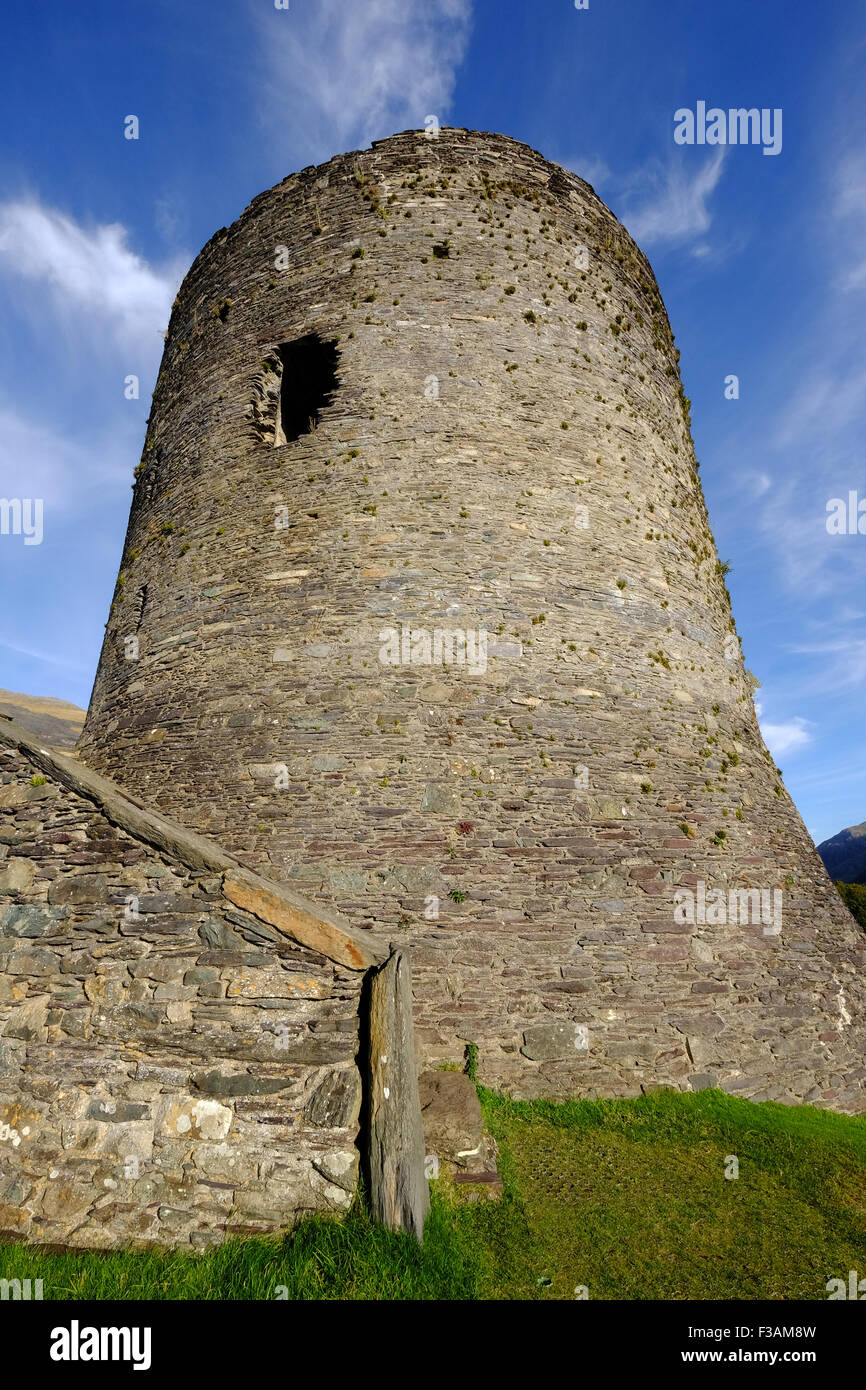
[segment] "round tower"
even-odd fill
[[[285,179],[212,238],[191,267],[173,308],[106,636],[79,755],[150,805],[217,840],[243,860],[399,940],[412,952],[418,1041],[428,1060],[459,1059],[467,1042],[479,1045],[481,1079],[519,1095],[626,1095],[658,1082],[862,1108],[864,940],[827,877],[762,740],[699,481],[674,341],[650,264],[588,184],[511,138],[461,130],[404,133]]]

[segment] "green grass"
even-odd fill
[[[577,1285],[586,1285],[592,1298],[645,1299],[826,1299],[826,1281],[855,1267],[866,1273],[866,1122],[805,1107],[752,1104],[711,1090],[693,1096],[661,1091],[637,1101],[576,1102],[564,1105],[516,1103],[490,1096],[485,1098],[488,1123],[501,1144],[500,1168],[509,1191],[519,1195],[528,1240],[500,1297],[532,1297],[534,1281],[544,1297],[571,1298]],[[739,1160],[739,1178],[727,1181],[724,1175],[729,1154]]]
[[[142,1251],[70,1254],[45,1254],[22,1245],[0,1246],[0,1278],[44,1279],[43,1299],[184,1299],[188,1300],[355,1299],[364,1300],[473,1299],[479,1290],[475,1256],[455,1231],[445,1204],[435,1200],[423,1248],[411,1237],[392,1234],[374,1225],[360,1209],[341,1220],[314,1216],[303,1221],[286,1238],[233,1240],[205,1254],[192,1255],[184,1251]]]
[[[0,1247],[0,1277],[43,1278],[46,1299],[274,1299],[280,1285],[289,1299],[437,1300],[572,1299],[579,1284],[595,1299],[826,1299],[826,1281],[855,1269],[866,1275],[866,1122],[807,1107],[753,1104],[710,1090],[692,1096],[660,1091],[639,1100],[566,1103],[514,1102],[480,1090],[488,1126],[499,1142],[504,1195],[500,1202],[442,1181],[433,1185],[433,1206],[423,1247],[373,1226],[359,1205],[346,1219],[309,1218],[283,1239],[237,1240],[204,1254],[146,1251],[56,1255],[17,1246]],[[739,1178],[724,1179],[729,1154],[739,1160]]]

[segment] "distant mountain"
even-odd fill
[[[820,844],[817,849],[831,878],[841,882],[866,884],[866,822],[843,830]]]
[[[0,715],[5,714],[36,734],[52,747],[69,750],[75,745],[84,722],[86,712],[72,703],[50,697],[36,697],[0,689]]]

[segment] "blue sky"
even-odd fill
[[[866,535],[828,535],[826,503],[855,489],[865,499],[866,301],[866,10],[855,1],[743,0],[704,6],[692,0],[595,0],[578,12],[572,0],[290,0],[286,11],[269,0],[148,0],[131,6],[92,0],[83,7],[48,1],[6,10],[0,160],[0,497],[44,498],[44,540],[26,547],[23,536],[0,536],[0,686],[87,703],[114,581],[170,303],[196,251],[259,192],[294,170],[437,116],[439,123],[511,133],[587,178],[635,236],[654,266],[676,335],[706,496],[720,555],[733,566],[729,582],[747,664],[758,675],[761,724],[810,831],[819,840],[866,817]],[[676,145],[673,113],[702,101],[717,107],[782,108],[783,145],[776,157],[758,147]],[[138,115],[140,139],[124,140],[124,117]],[[140,400],[123,398],[128,374],[141,378]],[[740,399],[725,400],[725,377],[739,376]]]

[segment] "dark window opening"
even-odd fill
[[[339,384],[337,373],[339,352],[336,341],[325,341],[314,333],[279,346],[277,350],[281,365],[281,378],[274,444],[280,445],[312,432],[317,428],[322,410],[329,405]]]

